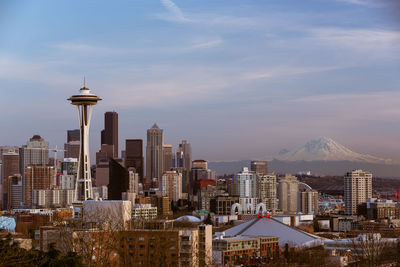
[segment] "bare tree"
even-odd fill
[[[381,265],[386,259],[384,256],[385,253],[396,248],[398,242],[392,242],[388,240],[383,239],[379,233],[364,233],[353,239],[351,239],[351,251],[354,259],[363,266],[367,266],[372,267]]]

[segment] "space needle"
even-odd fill
[[[91,118],[93,107],[98,101],[103,100],[95,95],[91,93],[89,88],[86,88],[86,83],[84,79],[84,86],[80,89],[79,94],[71,96],[68,100],[71,101],[71,104],[77,107],[78,114],[80,127],[80,143],[79,158],[77,174],[75,186],[74,198],[74,202],[81,202],[89,199],[93,199],[90,163],[89,140],[89,131]]]

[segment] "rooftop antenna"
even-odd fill
[[[86,79],[84,75],[84,88],[86,88]]]

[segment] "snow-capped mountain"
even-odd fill
[[[388,164],[392,163],[392,160],[388,159],[379,158],[371,155],[354,152],[340,144],[329,138],[325,137],[321,137],[316,139],[311,140],[304,145],[300,147],[293,151],[281,151],[276,159],[283,161],[345,161],[360,162],[369,163]]]

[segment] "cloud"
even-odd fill
[[[321,72],[339,69],[346,68],[343,66],[325,66],[307,67],[303,67],[299,66],[295,67],[291,66],[286,66],[284,67],[278,67],[273,68],[263,71],[258,71],[245,73],[243,76],[244,79],[252,80],[257,79],[265,79],[278,77],[282,76],[286,76],[306,74]]]
[[[181,10],[173,1],[169,0],[160,0],[161,4],[169,11],[172,16],[173,17],[167,16],[169,17],[164,17],[164,19],[180,22],[185,22],[189,21],[183,14],[183,13]],[[164,16],[159,16],[162,17]]]
[[[373,8],[381,8],[394,7],[399,5],[398,0],[338,0],[336,1],[341,2],[349,4],[358,5]]]
[[[50,45],[51,48],[54,48],[63,51],[77,53],[93,54],[97,53],[118,54],[123,54],[128,52],[127,50],[120,48],[113,48],[102,46],[83,43],[76,42],[72,41],[65,41],[67,42],[63,42]]]
[[[222,40],[220,39],[214,39],[216,40],[205,41],[207,42],[202,42],[194,44],[191,48],[196,49],[205,49],[214,47],[218,46],[222,44]]]

